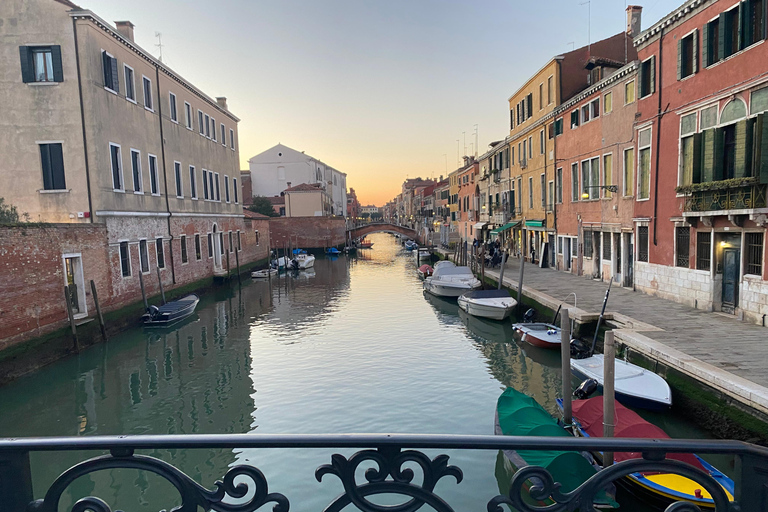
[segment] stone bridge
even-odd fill
[[[410,238],[416,240],[419,234],[414,230],[406,227],[388,223],[370,223],[359,227],[347,230],[348,238],[354,239],[358,239],[375,232],[383,232],[402,235]]]

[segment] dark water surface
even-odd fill
[[[454,302],[423,295],[412,254],[404,252],[391,235],[380,234],[369,237],[376,245],[356,258],[318,259],[312,273],[211,291],[202,298],[194,320],[168,333],[133,329],[0,389],[0,436],[79,436],[116,434],[319,433],[387,432],[392,433],[492,434],[496,399],[507,385],[532,395],[552,413],[560,389],[559,354],[513,343],[510,322],[500,323],[465,316]],[[318,484],[314,477],[315,468],[330,461],[331,450],[165,450],[149,453],[168,461],[209,489],[233,464],[251,463],[265,472],[271,492],[281,492],[291,500],[291,511],[320,511],[343,490],[340,481],[331,475]],[[133,470],[112,470],[81,477],[65,494],[60,510],[68,510],[80,496],[99,495],[116,510],[168,510],[180,503],[171,486],[160,478]],[[435,491],[457,510],[484,510],[488,500],[499,492],[496,470],[497,451],[450,452],[451,462],[464,470],[464,479],[458,486],[452,476],[441,480]],[[91,453],[32,454],[35,495],[40,498],[59,473]],[[654,418],[672,437],[706,437],[704,433],[676,417]]]

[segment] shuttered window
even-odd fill
[[[229,180],[229,176],[225,175],[224,178],[225,199],[226,203],[230,203],[230,195]]]
[[[719,18],[710,22],[704,27],[702,35],[702,60],[704,66],[709,66],[719,61],[720,60],[719,51]]]
[[[190,165],[189,168],[190,192],[191,191],[190,197],[193,199],[198,199],[197,193],[196,184],[196,171],[195,167]]]
[[[131,277],[131,272],[130,255],[129,246],[127,241],[122,241],[124,242],[120,242],[119,248],[121,265],[121,275],[124,277]]]
[[[201,248],[201,243],[200,236],[199,234],[195,234],[195,252],[196,260],[200,261],[202,257]]]
[[[175,94],[169,91],[169,96],[170,116],[172,121],[178,122],[177,103]]]
[[[143,183],[141,167],[141,156],[139,151],[135,150],[131,150],[131,164],[133,183],[133,189],[135,193],[143,193]]]
[[[163,238],[156,238],[156,248],[157,262],[158,268],[162,269],[165,268],[164,250],[163,245]]]
[[[220,125],[221,141],[222,145],[226,146],[226,128],[224,124],[222,122]]]
[[[116,93],[119,93],[119,87],[118,72],[117,59],[109,54],[105,51],[102,51],[103,79],[104,87]]]
[[[696,267],[699,270],[703,270],[707,271],[710,270],[711,235],[711,232],[697,232]]]
[[[648,199],[650,195],[651,156],[651,128],[640,131],[638,137],[639,154],[638,173],[638,182],[637,199]]]
[[[43,180],[43,190],[66,190],[62,147],[62,143],[49,143],[47,144],[40,144],[40,149]]]
[[[124,80],[126,92],[125,93],[126,99],[135,103],[135,88],[134,73],[133,69],[126,65],[124,65]]]
[[[689,258],[690,240],[690,228],[686,227],[675,227],[676,247],[676,266],[679,267],[688,268],[690,260]]]
[[[62,60],[60,46],[56,45],[52,46],[19,46],[22,78],[23,83],[42,82],[63,82],[63,77]]]
[[[181,234],[180,238],[181,254],[182,264],[187,263],[188,261],[187,245],[186,240],[186,236]]]
[[[157,166],[157,157],[154,155],[148,155],[151,192],[152,195],[159,195],[158,171]]]
[[[153,105],[152,92],[151,81],[148,77],[143,77],[143,82],[144,104],[145,108],[149,110],[153,110]]]
[[[655,55],[647,60],[643,61],[640,67],[640,98],[643,98],[654,93],[655,91]]]
[[[573,163],[571,169],[571,174],[572,196],[572,202],[576,202],[579,201],[579,172],[577,163]]]
[[[183,198],[183,186],[182,181],[181,162],[174,162],[174,169],[176,189],[176,194],[177,198]]]
[[[698,30],[694,30],[693,32],[678,40],[677,49],[677,79],[680,80],[692,75],[698,71]]]
[[[208,171],[204,169],[202,171],[202,179],[203,185],[204,199],[207,200],[209,199],[208,172]]]
[[[148,251],[147,246],[147,242],[145,239],[139,240],[140,260],[141,273],[148,273],[149,271]]]
[[[122,165],[121,156],[121,150],[120,146],[112,143],[110,143],[110,154],[111,168],[113,183],[113,190],[120,191],[124,190],[123,185]]]

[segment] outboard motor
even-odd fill
[[[570,342],[570,349],[571,357],[575,359],[582,359],[586,358],[590,356],[590,346],[586,343],[579,339],[573,338]]]
[[[295,270],[299,270],[299,263],[297,259],[292,259],[291,262],[292,268]]]
[[[536,311],[532,308],[530,308],[524,313],[523,320],[524,323],[533,323],[535,319],[536,315]]]
[[[573,396],[578,399],[586,399],[596,391],[598,387],[598,382],[594,379],[588,379],[583,381],[573,393]]]
[[[142,319],[145,321],[152,320],[155,318],[159,311],[158,307],[154,305],[150,305],[147,309],[146,314],[142,315]]]

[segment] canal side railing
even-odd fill
[[[488,512],[501,512],[506,504],[521,512],[590,510],[594,496],[610,482],[638,471],[674,473],[690,478],[711,494],[718,512],[758,512],[768,510],[768,448],[738,441],[716,440],[670,440],[494,436],[378,434],[298,435],[235,434],[231,435],[172,435],[65,437],[0,439],[0,512],[58,512],[61,495],[74,480],[97,471],[120,468],[144,470],[160,476],[176,489],[182,504],[173,511],[215,510],[221,512],[290,511],[292,500],[300,501],[302,496],[292,496],[291,489],[272,489],[267,478],[255,465],[233,465],[217,482],[197,482],[172,465],[158,458],[137,453],[142,450],[245,449],[330,449],[329,462],[318,467],[314,475],[319,482],[335,477],[343,482],[344,492],[324,509],[328,512],[337,512],[351,504],[363,512],[414,512],[425,505],[439,512],[453,512],[451,506],[434,492],[436,483],[446,477],[458,484],[464,479],[462,469],[449,463],[449,456],[444,454],[431,458],[419,450],[559,450],[625,452],[641,452],[644,458],[626,460],[598,472],[578,488],[569,493],[560,492],[557,484],[545,469],[533,466],[521,468],[512,476],[509,494],[484,497]],[[57,451],[105,451],[103,455],[87,459],[67,469],[46,489],[33,496],[30,454],[38,451],[52,456]],[[665,459],[665,453],[695,453],[702,454],[727,454],[735,457],[735,502],[729,502],[725,493],[712,477],[697,468],[676,460]],[[78,500],[71,512],[111,512],[110,505],[96,495]],[[678,501],[667,508],[668,512],[698,511],[697,505]],[[368,498],[383,495],[398,496],[398,505],[379,505]],[[351,448],[360,450],[348,458],[333,451]],[[553,500],[550,505],[531,505],[531,498],[536,501]],[[158,502],[157,509],[167,505]]]

